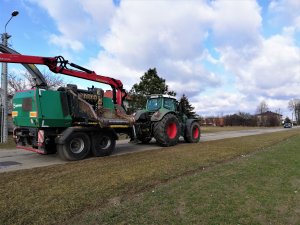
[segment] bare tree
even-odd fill
[[[300,122],[300,99],[293,99],[289,101],[288,106],[288,107],[295,117],[295,119],[297,122],[298,125]]]
[[[16,91],[18,91],[30,88],[30,83],[25,79],[18,76],[14,73],[9,73],[8,76],[8,93],[9,95],[13,95]]]
[[[27,72],[25,72],[17,76],[15,73],[10,73],[8,76],[8,88],[9,94],[13,95],[16,91],[18,91],[26,89],[30,89],[36,85],[35,81],[31,75]],[[45,78],[47,82],[49,89],[54,89],[64,85],[64,81],[62,77],[62,76],[48,72],[44,72],[43,75]]]
[[[259,105],[257,107],[256,112],[257,114],[261,114],[266,112],[270,109],[269,108],[266,102],[266,101],[262,100],[264,101],[261,101]]]

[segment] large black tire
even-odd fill
[[[69,160],[72,161],[84,159],[90,152],[90,149],[91,145],[89,136],[87,134],[80,132],[73,132],[68,138],[64,144],[58,145],[57,144],[57,149],[60,157],[65,160]]]
[[[114,151],[116,143],[116,140],[113,134],[109,132],[104,132],[106,133],[102,133],[95,135],[93,135],[92,142],[92,152],[94,156],[98,157],[107,156],[109,155]]]
[[[186,128],[186,133],[184,137],[185,141],[189,143],[195,143],[199,142],[201,133],[200,128],[200,126],[198,122],[193,122],[190,126]]]
[[[172,114],[166,114],[160,121],[155,123],[153,133],[156,140],[158,144],[164,147],[176,145],[178,142],[180,134],[180,125],[178,120],[176,116]]]

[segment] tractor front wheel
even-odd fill
[[[198,122],[193,122],[190,126],[186,128],[186,133],[184,137],[185,141],[189,143],[195,143],[199,142],[200,138],[200,126]]]
[[[172,114],[166,114],[160,121],[155,123],[154,126],[154,137],[159,145],[164,146],[164,147],[176,145],[178,141],[180,134],[180,127],[179,122],[176,116]]]

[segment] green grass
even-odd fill
[[[149,151],[121,156],[92,159],[66,164],[0,174],[0,224],[99,224],[103,223],[112,224],[120,223],[151,224],[156,223],[155,218],[158,224],[169,224],[166,220],[171,219],[175,214],[186,213],[184,207],[188,207],[188,213],[181,218],[182,223],[174,218],[170,221],[180,224],[193,223],[193,219],[198,220],[196,215],[202,210],[197,208],[193,198],[202,196],[207,197],[199,202],[203,205],[205,214],[222,219],[222,213],[218,214],[219,210],[226,210],[226,201],[220,205],[215,203],[206,208],[206,201],[216,202],[224,195],[229,202],[231,193],[242,184],[248,179],[248,174],[242,174],[233,187],[229,185],[236,180],[229,180],[227,185],[217,182],[220,178],[233,176],[238,169],[227,170],[223,164],[227,162],[253,152],[260,151],[283,141],[287,143],[288,138],[295,136],[299,139],[299,133],[296,129],[291,131],[215,141],[195,144],[187,144],[155,151]],[[213,185],[224,190],[213,198],[209,198]],[[196,189],[201,183],[211,185]],[[255,188],[256,184],[254,177],[253,184],[248,188]],[[220,173],[208,173],[219,168]],[[234,213],[234,206],[226,213]],[[178,192],[182,192],[182,196],[177,198]],[[194,183],[200,178],[205,180]],[[237,212],[234,216],[238,216],[242,212]],[[202,192],[197,197],[196,192]],[[264,182],[258,181],[259,186]],[[177,203],[183,204],[178,208]],[[158,195],[153,199],[151,195]],[[254,200],[250,199],[249,205]],[[169,192],[169,186],[173,191]],[[194,188],[189,189],[189,185]],[[226,190],[231,190],[228,194]],[[288,209],[292,206],[288,205]]]
[[[10,136],[9,134],[8,138],[8,142],[6,143],[0,143],[0,151],[4,149],[12,149],[16,147],[16,145],[11,134]]]
[[[75,222],[79,218],[69,221],[73,224],[176,224],[258,224],[272,224],[276,225],[289,224],[300,224],[300,156],[299,152],[300,140],[297,136],[259,153],[226,163],[201,172],[196,172],[188,176],[181,177],[165,184],[158,186],[139,194],[123,199],[116,199],[114,203],[106,207],[87,211],[84,215],[80,215],[80,223]]]

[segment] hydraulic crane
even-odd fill
[[[44,65],[48,66],[49,70],[53,72],[71,76],[88,80],[110,85],[113,91],[113,99],[115,104],[122,105],[122,98],[127,95],[124,89],[123,90],[123,85],[121,81],[113,78],[96,74],[95,72],[85,68],[73,63],[69,63],[69,61],[64,59],[62,56],[50,57],[45,57],[35,56],[16,54],[2,53],[0,56],[0,62],[10,63],[33,64]],[[79,70],[68,69],[67,65],[68,65],[75,68]],[[45,79],[44,81],[39,86],[45,86]]]

